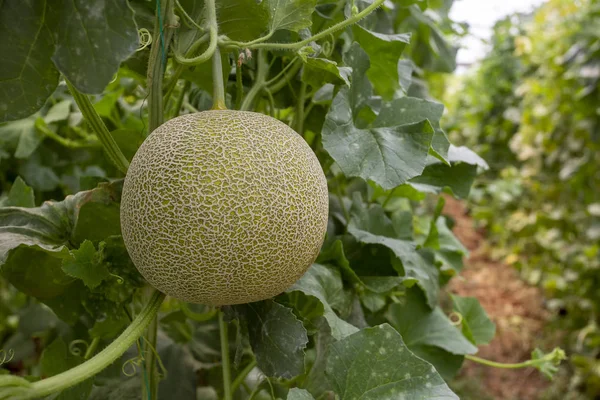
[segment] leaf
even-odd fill
[[[388,99],[392,97],[394,93],[400,86],[400,81],[398,71],[398,63],[401,55],[407,44],[410,43],[410,34],[405,33],[401,34],[384,34],[373,32],[355,24],[353,28],[354,37],[368,55],[370,60],[370,67],[367,74],[374,87],[381,96]]]
[[[457,163],[450,166],[445,165],[439,162],[434,162],[426,167],[421,175],[410,180],[410,185],[420,191],[428,193],[441,193],[446,187],[455,196],[459,198],[467,198],[470,192],[474,180],[477,174],[477,167],[466,163]]]
[[[80,287],[62,271],[62,259],[71,257],[67,247],[74,241],[73,236],[82,221],[78,218],[89,205],[102,204],[115,196],[115,191],[120,191],[120,183],[112,184],[104,184],[93,190],[78,193],[60,202],[47,201],[39,207],[32,208],[6,207],[0,208],[0,271],[7,280],[25,294],[36,297],[52,308],[63,319],[71,322],[78,317],[77,313],[81,306],[78,302]],[[69,297],[60,296],[68,290]],[[93,229],[93,225],[86,228]]]
[[[258,2],[255,0],[223,0],[216,3],[219,26],[219,31],[233,40],[244,41],[249,41],[260,37],[268,28],[270,20],[270,13],[268,7],[264,7],[267,1]]]
[[[33,189],[26,184],[21,177],[17,177],[12,186],[7,197],[4,202],[0,204],[0,206],[4,207],[11,206],[29,208],[35,207],[35,199]]]
[[[326,372],[336,392],[342,400],[359,398],[366,400],[376,400],[385,398],[396,399],[404,398],[413,400],[458,399],[431,365],[411,353],[407,348],[399,334],[386,323],[375,327],[364,329],[340,341],[333,343],[330,347],[330,356],[327,362]]]
[[[10,122],[0,125],[0,144],[8,150],[14,151],[14,156],[17,158],[29,158],[41,143],[43,139],[44,135],[37,131],[35,125],[36,117],[30,117]]]
[[[495,335],[496,329],[495,324],[491,321],[479,302],[475,297],[462,297],[455,295],[451,295],[454,310],[461,315],[462,334],[472,343],[476,345],[489,344]]]
[[[485,170],[489,169],[489,167],[485,160],[484,160],[472,150],[464,146],[457,147],[451,144],[448,150],[448,156],[450,161],[455,162],[463,162],[469,164],[478,166]]]
[[[41,371],[42,375],[49,376],[53,376],[70,369],[80,364],[84,361],[82,357],[71,354],[65,342],[59,337],[43,350],[40,362]],[[93,378],[89,378],[80,383],[63,390],[56,398],[58,400],[73,400],[86,399],[90,394],[93,384]]]
[[[419,292],[412,289],[407,291],[404,304],[391,304],[385,315],[387,320],[398,330],[409,349],[417,355],[432,363],[445,378],[452,377],[458,368],[453,369],[454,366],[460,367],[460,362],[456,362],[456,356],[462,356],[466,354],[473,354],[477,352],[477,348],[466,339],[444,314],[438,306],[432,310],[423,302]]]
[[[360,129],[355,126],[353,121],[348,89],[342,89],[336,96],[326,117],[322,133],[323,146],[336,162],[347,176],[357,176],[376,183],[386,190],[400,185],[412,178],[418,176],[423,172],[428,152],[434,132],[433,128],[427,120],[419,123],[391,127]]]
[[[131,162],[131,160],[145,139],[143,135],[140,131],[131,129],[116,129],[118,130],[111,131],[111,135],[115,140],[117,144],[127,159]]]
[[[70,100],[62,100],[55,104],[51,107],[43,118],[44,122],[47,124],[49,124],[66,120],[69,116],[70,112],[71,102]]]
[[[340,339],[357,331],[357,328],[337,316],[332,307],[336,302],[343,301],[341,298],[343,289],[341,278],[339,271],[324,266],[319,264],[313,264],[309,269],[287,292],[300,291],[309,296],[315,297],[323,304],[324,310],[324,316],[328,323],[331,329],[332,335],[335,339]]]
[[[84,0],[62,0],[61,5],[56,11],[62,21],[58,24],[56,34],[57,39],[56,48],[52,58],[58,70],[80,91],[87,94],[100,94],[113,78],[121,63],[134,53],[138,45],[138,35],[132,11],[124,0],[104,0],[91,2]]]
[[[302,72],[302,81],[308,83],[315,88],[320,87],[329,82],[342,83],[348,86],[350,85],[349,78],[351,74],[351,69],[348,67],[338,67],[336,62],[323,58],[307,57]]]
[[[293,388],[289,390],[286,400],[314,400],[314,398],[307,390],[303,389],[295,388]]]
[[[431,258],[425,259],[427,253],[416,250],[416,244],[413,242],[375,235],[365,231],[352,227],[347,231],[359,241],[363,243],[381,245],[391,250],[401,263],[396,269],[403,269],[406,284],[410,284],[411,281],[417,283],[425,293],[429,306],[433,308],[437,302],[437,298],[439,289],[438,278],[439,273],[433,264]]]
[[[269,32],[274,32],[280,29],[283,29],[297,32],[302,29],[310,27],[312,23],[311,17],[316,5],[316,0],[264,0],[265,6],[269,9],[271,16],[269,26]]]
[[[234,306],[235,314],[247,323],[250,343],[256,357],[258,366],[265,375],[289,379],[304,373],[304,350],[308,342],[307,332],[290,308],[285,307],[271,300],[264,301]]]
[[[57,87],[59,75],[50,58],[54,51],[53,35],[51,29],[50,6],[46,0],[40,0],[31,2],[9,1],[0,3],[0,52],[3,56],[0,66],[0,122],[15,120],[29,116],[39,110]]]
[[[449,158],[448,154],[450,144],[445,134],[440,128],[440,120],[443,114],[444,108],[443,104],[413,97],[401,97],[389,103],[384,103],[377,118],[374,123],[374,126],[379,127],[399,125],[418,122],[427,119],[435,129],[435,133],[431,143],[432,149],[439,157],[442,162],[449,163]]]
[[[284,29],[296,32],[311,25],[311,16],[316,4],[316,0],[265,0],[258,2],[254,0],[226,0],[217,2],[217,14],[219,18],[219,32],[226,35],[231,39],[239,41],[250,41],[258,38],[267,33],[273,33],[278,30]]]
[[[92,242],[86,239],[77,250],[70,250],[71,257],[62,260],[62,270],[68,275],[82,280],[86,286],[92,289],[96,287],[105,279],[110,276],[108,269],[104,263],[103,248],[102,243],[97,252]]]

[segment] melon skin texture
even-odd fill
[[[162,292],[183,301],[217,306],[247,303],[269,298],[283,292],[299,279],[315,260],[325,237],[328,218],[328,197],[327,182],[316,156],[300,135],[278,120],[259,113],[228,110],[214,110],[180,116],[163,124],[148,136],[133,158],[125,179],[121,204],[121,228],[126,247],[136,267],[148,282]]]

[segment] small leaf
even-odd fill
[[[489,344],[495,335],[496,329],[495,324],[491,321],[479,302],[475,297],[463,297],[451,295],[455,311],[460,314],[462,323],[461,323],[463,335],[469,339],[475,345]]]
[[[308,342],[307,332],[290,308],[285,307],[271,300],[239,305],[233,307],[236,316],[247,323],[250,343],[256,357],[258,366],[266,375],[289,379],[304,373],[304,350]]]
[[[343,286],[340,274],[338,270],[331,269],[319,264],[313,264],[309,270],[286,292],[300,291],[309,296],[315,297],[323,304],[324,310],[324,316],[330,326],[333,338],[340,339],[357,331],[357,328],[340,318],[335,312],[331,306],[342,300],[342,296]]]
[[[43,0],[30,2],[13,1],[0,3],[0,52],[3,56],[0,66],[0,122],[11,121],[26,117],[38,111],[57,87],[59,75],[50,58],[54,51],[53,34],[51,30],[50,2]]]
[[[84,0],[75,0],[69,1],[63,0],[60,7],[55,10],[60,17],[61,22],[57,24],[56,41],[56,49],[52,58],[58,70],[80,91],[87,94],[100,94],[113,78],[121,63],[134,53],[138,45],[138,35],[132,11],[124,0],[108,0],[91,2]]]
[[[395,399],[407,398],[412,400],[453,399],[458,399],[431,365],[416,356],[409,351],[398,333],[386,323],[372,328],[367,328],[330,345],[330,353],[327,363],[326,372],[336,392],[342,400],[359,398],[367,400],[373,400],[386,398]]]
[[[349,67],[339,67],[336,62],[323,58],[318,58],[308,57],[305,62],[305,65],[302,71],[302,81],[307,83],[316,88],[323,86],[323,85],[331,82],[336,83],[343,83],[348,86],[350,85],[349,78],[352,72]]]
[[[51,107],[43,118],[46,124],[63,121],[69,117],[71,104],[71,100],[62,100]]]
[[[410,43],[410,33],[396,34],[384,34],[373,32],[355,24],[353,28],[354,37],[368,55],[370,60],[370,67],[367,74],[377,92],[384,98],[391,98],[396,90],[400,87],[400,81],[398,71],[398,63],[401,55],[407,44]]]
[[[77,250],[71,250],[71,257],[62,261],[62,270],[68,275],[82,280],[86,286],[92,289],[96,287],[105,279],[110,276],[109,272],[104,262],[103,257],[102,245],[97,251],[91,241],[85,240]]]
[[[552,352],[545,354],[541,349],[537,348],[531,353],[531,362],[533,366],[545,375],[548,379],[552,379],[557,372],[560,365],[562,361],[567,359],[565,352],[559,348],[555,348]]]
[[[314,400],[314,398],[307,390],[303,389],[295,388],[293,388],[289,390],[286,400]]]
[[[17,177],[13,184],[5,201],[0,206],[11,206],[29,208],[35,207],[35,199],[33,189],[26,184],[20,177]]]
[[[424,169],[421,175],[410,180],[410,185],[420,191],[428,193],[440,193],[446,188],[458,198],[466,198],[469,194],[474,180],[477,174],[477,167],[466,163],[458,163],[448,166],[439,162],[433,162]]]

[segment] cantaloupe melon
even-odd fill
[[[272,297],[284,291],[302,276],[315,260],[324,239],[328,217],[328,194],[326,178],[315,155],[302,137],[285,124],[271,117],[258,113],[227,110],[213,110],[180,116],[165,123],[149,135],[135,155],[126,176],[122,195],[121,214],[122,233],[126,247],[136,267],[151,285],[170,296],[188,302],[217,306],[252,302]]]

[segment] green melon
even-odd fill
[[[315,155],[300,135],[278,120],[258,113],[227,110],[214,110],[181,116],[166,122],[149,135],[133,158],[124,183],[120,215],[124,242],[136,267],[151,285],[170,296],[188,302],[217,306],[245,303],[269,298],[283,292],[299,279],[315,260],[324,239],[328,217],[328,194],[326,178]]]

